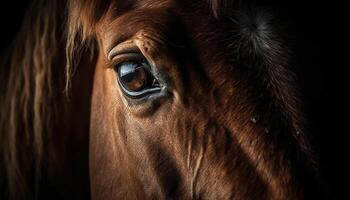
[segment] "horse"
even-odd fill
[[[305,124],[291,59],[291,52],[277,20],[267,10],[254,6],[252,2],[221,0],[129,0],[125,1],[113,0],[39,0],[33,2],[28,10],[7,63],[9,71],[1,73],[2,79],[0,129],[1,148],[0,161],[0,197],[7,199],[241,199],[314,199],[321,193],[316,160]]]

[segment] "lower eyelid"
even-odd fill
[[[129,91],[125,90],[122,92],[125,92],[127,95],[128,96],[133,99],[140,98],[140,96],[146,96],[146,94],[150,94],[161,91],[161,88],[152,88],[150,89],[144,90],[136,92]]]

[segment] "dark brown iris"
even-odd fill
[[[151,88],[160,85],[155,85],[157,82],[153,75],[150,73],[148,68],[146,67],[147,63],[137,62],[123,62],[118,66],[118,70],[119,82],[120,82],[122,86],[124,91],[127,90],[126,92],[130,95],[133,95],[132,92],[136,92],[138,93]]]
[[[133,91],[139,91],[143,89],[147,84],[148,80],[148,73],[145,68],[141,65],[141,67],[139,64],[127,63],[128,64],[123,64],[120,68],[120,80],[121,82],[128,90]]]

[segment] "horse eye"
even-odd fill
[[[137,62],[129,61],[120,63],[117,67],[118,81],[124,93],[126,93],[129,97],[136,98],[140,98],[155,92],[160,91],[160,85],[158,81],[152,74],[149,70],[148,63],[144,62]]]

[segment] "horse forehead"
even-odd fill
[[[120,16],[126,13],[130,12],[134,10],[145,9],[157,9],[161,10],[163,9],[173,7],[171,8],[176,9],[177,5],[179,5],[178,1],[179,2],[183,0],[126,0],[128,1],[122,0],[118,0],[112,4],[107,14],[108,16],[113,18],[114,17]]]
[[[200,9],[211,6],[207,5],[216,0],[202,0],[196,1],[178,0],[139,0],[121,1],[119,0],[112,5],[100,22],[98,26],[97,31],[105,51],[110,47],[129,38],[138,31],[146,28],[150,30],[161,32],[163,28],[167,29],[175,19],[178,19],[181,15],[187,19],[191,18],[192,23],[194,19],[190,17],[194,13],[188,9]],[[189,14],[189,18],[187,18],[185,13]]]
[[[180,1],[178,0],[139,0],[135,2],[135,7],[142,8],[162,8],[171,6],[175,6],[176,3]]]
[[[103,19],[99,25],[98,32],[99,37],[101,41],[104,51],[107,52],[117,44],[122,42],[135,36],[138,32],[159,33],[159,35],[163,35],[163,32],[170,30],[175,17],[172,12],[169,12],[168,7],[164,7],[160,8],[153,7],[149,9],[133,9],[120,15],[113,17],[107,17]],[[108,15],[114,16],[110,14]]]

